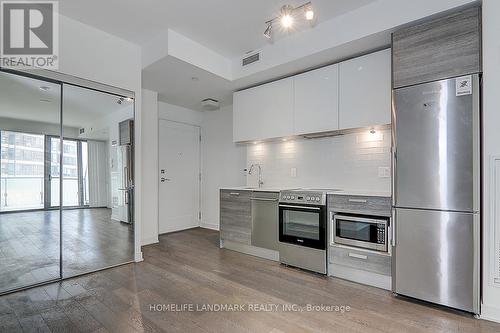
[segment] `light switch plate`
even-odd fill
[[[290,174],[292,178],[296,178],[297,176],[297,168],[293,167],[294,168],[291,168]]]
[[[390,178],[391,174],[391,172],[390,167],[379,167],[378,170],[378,177],[381,178]]]

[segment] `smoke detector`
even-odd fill
[[[211,98],[208,98],[201,101],[201,104],[204,110],[211,111],[212,111],[216,110],[220,108],[220,104],[219,101]]]

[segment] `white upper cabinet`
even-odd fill
[[[237,142],[254,141],[323,132],[391,124],[391,51],[388,49],[284,79],[234,93],[233,104],[233,140]]]
[[[338,84],[339,76],[338,63],[330,66],[325,67],[298,75],[294,77],[294,99],[295,103],[294,132],[297,135],[336,130],[339,128],[338,115]]]
[[[344,129],[366,127],[391,123],[391,51],[388,49],[357,58],[340,63],[339,106],[339,128]]]
[[[233,97],[233,141],[237,142],[257,140],[282,137],[293,135],[293,77],[284,79],[241,91],[235,93]]]

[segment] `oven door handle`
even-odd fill
[[[321,208],[317,207],[305,206],[301,206],[285,205],[281,205],[280,203],[279,207],[288,208],[296,208],[300,209],[317,210],[321,210]]]

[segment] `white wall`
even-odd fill
[[[495,248],[500,246],[500,237],[494,240],[494,231],[500,229],[500,215],[496,210],[492,210],[494,204],[498,205],[500,201],[499,193],[494,196],[493,182],[490,172],[490,159],[494,156],[500,156],[500,133],[498,129],[500,122],[500,41],[499,37],[500,25],[499,15],[500,11],[500,0],[483,0],[483,69],[484,73],[483,80],[483,169],[484,175],[483,200],[483,298],[482,317],[500,322],[500,282],[495,286],[493,281],[495,265],[495,260],[500,260],[495,254]]]
[[[304,139],[257,144],[248,146],[247,161],[247,167],[254,163],[261,163],[264,187],[295,188],[299,187],[328,188],[337,188],[349,190],[358,190],[384,192],[390,192],[391,188],[390,178],[378,178],[378,167],[391,167],[391,157],[390,153],[391,137],[389,129],[372,134],[368,131],[335,137],[308,140]],[[247,176],[247,186],[257,186],[257,172],[253,176]],[[296,168],[296,177],[292,176],[292,168]]]
[[[152,244],[158,242],[158,153],[158,93],[147,90],[142,90],[143,129],[145,129],[143,132],[143,152],[142,156],[143,172],[142,181],[144,190],[143,197],[143,207],[142,241],[142,245]]]
[[[196,111],[186,108],[159,101],[158,106],[158,117],[161,119],[173,121],[193,125],[199,126],[202,124],[203,116],[203,112]]]
[[[246,180],[244,170],[246,163],[246,146],[240,145],[235,145],[232,141],[233,128],[232,117],[232,106],[228,106],[216,111],[207,111],[203,113],[202,132],[202,227],[219,230],[219,191],[220,187],[245,185]]]

